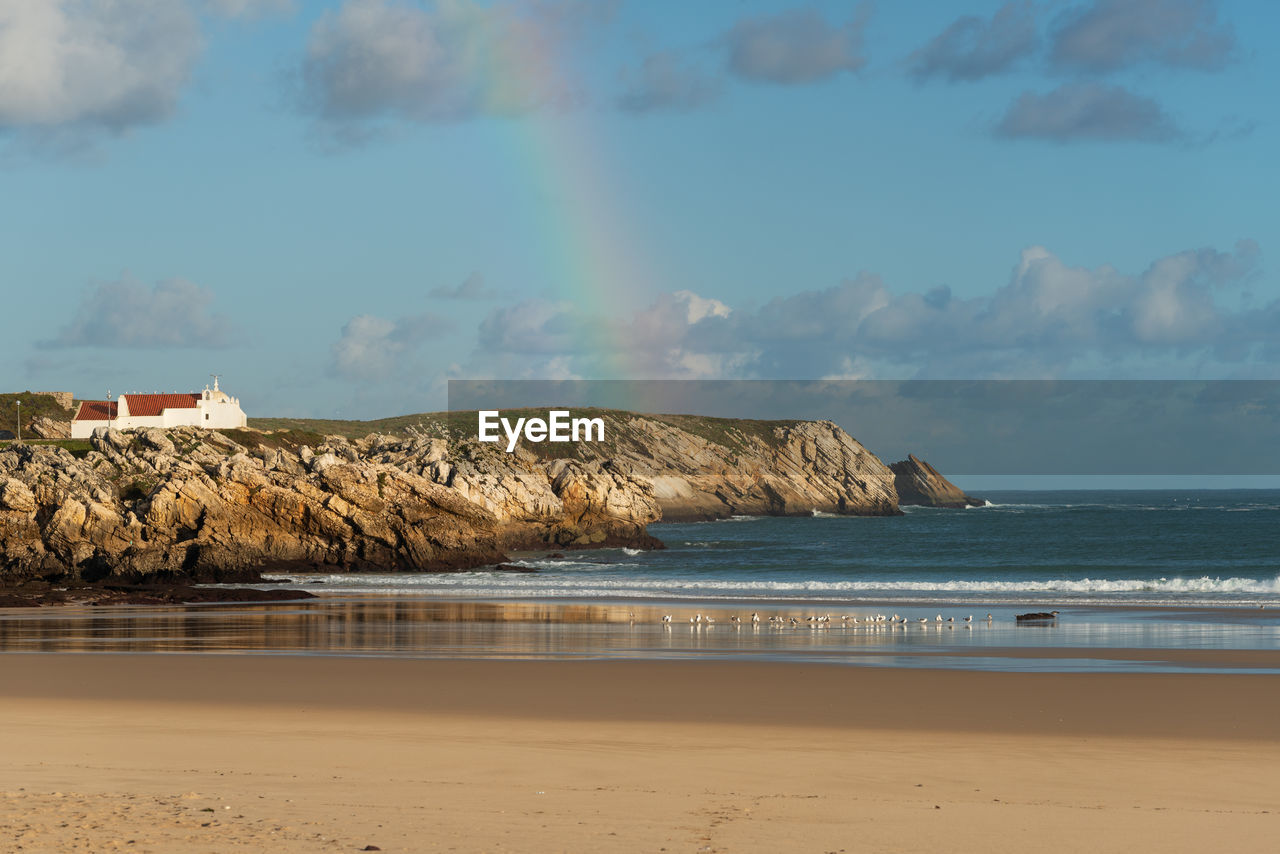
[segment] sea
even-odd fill
[[[900,517],[849,517],[817,513],[796,517],[738,517],[710,522],[653,524],[649,530],[668,546],[661,550],[608,549],[513,555],[525,572],[487,570],[451,573],[276,575],[271,585],[306,589],[318,598],[294,604],[188,606],[172,609],[72,609],[0,621],[0,650],[65,649],[70,637],[81,651],[179,651],[482,658],[717,658],[990,670],[1280,673],[1280,490],[1114,491],[988,491],[987,506],[962,510],[906,507]],[[1056,612],[1051,619],[1018,621],[1018,614]]]

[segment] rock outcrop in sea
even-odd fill
[[[96,431],[85,454],[52,445],[10,445],[0,451],[0,578],[8,581],[50,577],[212,580],[251,579],[263,570],[421,571],[462,569],[501,562],[507,550],[604,546],[662,547],[645,526],[660,519],[716,518],[737,514],[806,514],[814,511],[885,516],[899,513],[892,471],[832,422],[745,422],[699,419],[683,427],[652,418],[613,413],[617,438],[606,445],[574,445],[572,458],[543,457],[522,446],[510,455],[494,445],[417,435],[349,440],[334,436],[302,445],[295,434],[242,430],[217,432],[186,428]]]
[[[984,499],[969,496],[940,474],[931,464],[909,454],[908,459],[891,464],[899,504],[951,508],[979,507],[987,504]]]

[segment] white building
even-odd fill
[[[184,394],[122,394],[115,402],[99,401],[83,401],[72,420],[71,438],[88,438],[97,427],[109,427],[119,430],[152,427],[192,426],[209,429],[229,429],[246,427],[247,419],[240,407],[238,399],[229,396],[218,388],[218,381],[216,376],[213,388],[206,386],[201,393]]]

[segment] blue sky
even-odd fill
[[[449,378],[1280,378],[1280,286],[1269,263],[1280,243],[1275,84],[1280,74],[1270,43],[1280,10],[1259,0],[843,3],[333,0],[14,0],[0,11],[0,355],[4,388],[67,389],[78,395],[198,388],[215,371],[251,414],[370,418],[443,407]]]

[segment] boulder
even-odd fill
[[[43,416],[37,416],[32,418],[27,427],[33,437],[48,439],[66,439],[71,437],[71,425],[69,421],[59,421]]]

